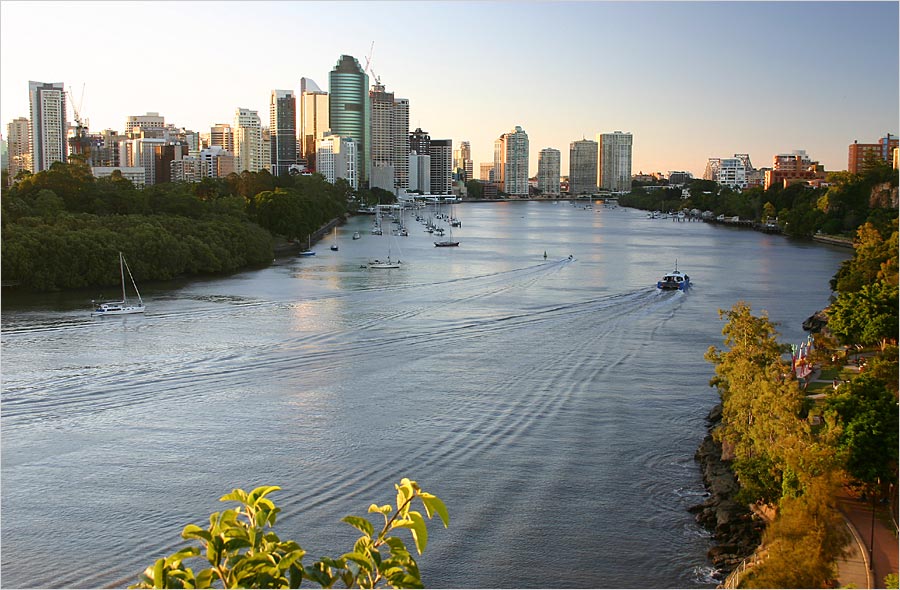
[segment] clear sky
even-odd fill
[[[770,166],[773,155],[802,148],[829,170],[846,170],[848,145],[855,140],[871,144],[886,133],[900,133],[900,66],[898,62],[898,2],[523,2],[340,2],[50,2],[0,1],[0,110],[3,128],[15,117],[28,117],[28,81],[62,82],[70,88],[93,132],[111,128],[122,131],[127,116],[158,112],[170,123],[206,133],[217,122],[232,122],[236,107],[256,109],[267,126],[269,93],[273,88],[299,90],[300,77],[309,77],[327,91],[329,73],[341,54],[354,55],[363,67],[373,42],[372,68],[389,91],[410,100],[410,123],[437,138],[471,142],[476,177],[479,164],[493,159],[493,140],[518,124],[530,135],[530,175],[536,174],[538,151],[547,146],[561,150],[563,175],[567,174],[569,142],[617,130],[634,133],[633,172],[685,170],[701,176],[708,158],[748,152],[755,167]]]

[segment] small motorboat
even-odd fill
[[[661,280],[657,282],[657,288],[663,290],[679,290],[684,291],[690,287],[690,279],[688,275],[677,270],[677,261],[676,260],[675,270],[664,275],[665,276]]]
[[[357,231],[353,233],[352,239],[355,240],[360,239],[360,233]]]

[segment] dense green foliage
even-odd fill
[[[412,509],[414,500],[421,503],[429,520],[437,513],[446,528],[449,524],[449,513],[440,498],[422,490],[415,481],[404,478],[396,485],[396,506],[371,504],[367,512],[382,515],[383,524],[377,534],[375,525],[364,517],[348,516],[341,520],[362,533],[351,550],[337,558],[323,558],[308,566],[302,565],[306,551],[294,540],[282,541],[273,530],[280,509],[265,496],[280,489],[276,486],[259,487],[248,494],[238,488],[221,498],[222,502],[237,501],[240,506],[211,514],[207,529],[191,524],[183,528],[182,537],[200,544],[186,547],[167,557],[161,558],[145,570],[140,582],[131,588],[210,588],[214,585],[226,588],[299,588],[303,580],[327,589],[341,583],[346,588],[372,588],[388,586],[394,588],[424,588],[418,565],[403,541],[392,533],[401,529],[409,529],[418,554],[422,554],[427,546],[428,534],[425,518],[419,511]],[[198,561],[206,568],[196,573],[186,564],[187,560]]]
[[[76,159],[71,164],[54,163],[49,170],[35,174],[21,173],[15,185],[2,193],[2,280],[34,290],[49,290],[116,286],[119,280],[117,252],[123,252],[137,281],[168,280],[178,276],[228,272],[272,261],[274,238],[303,241],[329,221],[344,215],[352,192],[345,181],[331,186],[321,175],[274,177],[267,172],[232,174],[225,178],[208,178],[199,183],[167,183],[137,189],[117,171],[107,178],[94,179],[88,167]]]
[[[683,199],[681,187],[649,188],[638,186],[618,200],[622,205],[647,210],[675,211],[683,209],[697,209],[701,211],[712,211],[714,215],[738,216],[742,219],[761,221],[775,217],[786,236],[809,237],[818,232],[835,235],[852,235],[861,224],[868,222],[882,230],[897,218],[897,208],[890,203],[890,189],[899,186],[896,172],[886,163],[874,161],[866,172],[859,174],[836,172],[827,174],[828,187],[812,188],[797,183],[787,187],[773,186],[766,190],[756,187],[739,192],[711,181],[696,179],[687,185],[690,196]]]
[[[743,301],[721,315],[727,319],[723,332],[728,350],[709,349],[706,358],[717,366],[711,384],[718,387],[722,402],[722,423],[713,434],[733,456],[732,467],[742,487],[738,497],[749,502],[764,502],[777,507],[777,517],[763,534],[767,558],[742,579],[746,587],[823,587],[833,577],[833,564],[845,541],[834,504],[835,489],[843,481],[856,482],[875,495],[891,489],[888,484],[898,479],[898,376],[898,259],[896,218],[889,224],[866,223],[858,228],[853,257],[842,265],[830,284],[839,291],[826,313],[828,320],[826,333],[816,338],[818,347],[832,347],[818,352],[818,362],[833,362],[839,368],[846,361],[835,347],[869,347],[864,370],[830,392],[819,408],[825,422],[815,430],[805,418],[813,402],[805,397],[780,354],[785,350],[775,341],[776,332],[765,316],[755,317]]]

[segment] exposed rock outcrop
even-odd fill
[[[690,508],[697,521],[709,530],[714,533],[715,544],[709,551],[707,556],[724,577],[744,559],[752,554],[760,542],[761,531],[764,525],[761,519],[750,511],[749,507],[738,503],[734,498],[740,487],[730,467],[730,462],[722,460],[722,446],[711,435],[706,436],[695,454],[695,458],[700,464],[703,480],[710,497],[700,504]],[[721,405],[717,405],[707,416],[710,432],[715,428],[721,418]]]

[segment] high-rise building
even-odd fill
[[[479,179],[484,181],[494,182],[494,162],[488,162],[486,163],[480,163],[480,170]]]
[[[357,152],[357,164],[358,186],[367,186],[369,179],[369,164],[371,149],[370,127],[369,84],[368,77],[354,57],[347,55],[342,55],[329,75],[329,120],[331,133],[338,136],[352,139]]]
[[[201,169],[200,172],[202,177],[225,177],[236,171],[235,164],[235,158],[233,154],[221,146],[217,145],[212,146],[201,150],[199,157]]]
[[[16,176],[20,171],[25,170],[32,171],[32,157],[30,143],[30,133],[29,120],[24,117],[20,117],[8,123],[7,145],[8,143],[8,172],[9,176],[8,180],[11,185]]]
[[[727,186],[734,189],[742,189],[747,188],[747,170],[745,166],[745,162],[750,160],[744,160],[737,155],[733,158],[721,158],[719,161],[719,166],[716,180],[719,185],[723,186]]]
[[[63,83],[46,83],[29,81],[31,150],[32,158],[32,171],[36,173],[49,169],[53,162],[66,162],[68,154],[66,108],[66,97]]]
[[[430,136],[427,131],[424,131],[420,128],[416,128],[415,130],[409,133],[409,147],[410,151],[421,155],[430,153],[430,143],[431,141]]]
[[[431,193],[442,195],[452,194],[453,155],[452,140],[448,139],[431,139],[429,150],[431,169],[430,173],[431,179]]]
[[[297,145],[296,114],[296,98],[292,90],[275,90],[271,91],[270,104],[270,149],[272,169],[272,174],[276,176],[287,175],[291,166],[297,163],[298,150]]]
[[[855,139],[854,143],[849,145],[848,171],[852,173],[859,173],[865,170],[866,162],[873,158],[881,160],[885,162],[891,163],[893,158],[893,150],[898,147],[898,137],[887,134],[875,144],[860,144]]]
[[[560,193],[560,151],[553,148],[543,148],[539,154],[537,180],[538,184],[537,188],[540,193],[546,195],[558,196]]]
[[[144,115],[134,115],[127,118],[125,126],[125,134],[128,139],[138,138],[136,137],[164,138],[166,127],[164,117],[160,116],[158,112],[149,112]]]
[[[209,145],[206,147],[218,146],[234,154],[234,137],[233,130],[230,124],[226,123],[218,123],[211,127],[210,132]]]
[[[462,141],[458,150],[454,151],[454,166],[458,175],[460,180],[466,182],[474,179],[474,166],[471,157],[471,151],[470,142],[466,141]]]
[[[268,169],[268,165],[264,160],[261,122],[257,111],[244,108],[238,108],[235,113],[235,119],[233,128],[236,164],[236,171],[239,175],[244,170],[252,172]]]
[[[353,138],[334,135],[327,135],[318,142],[316,158],[317,162],[317,172],[323,175],[328,182],[334,184],[339,177],[345,179],[353,189],[359,188],[358,184],[359,174],[357,168],[359,157],[357,143]]]
[[[764,187],[767,191],[772,185],[786,187],[792,184],[824,181],[825,175],[824,167],[817,161],[812,161],[805,150],[795,150],[789,154],[776,154],[773,158],[773,169],[766,171]]]
[[[429,155],[425,154],[419,154],[415,152],[410,152],[409,157],[409,191],[417,191],[426,194],[431,194],[431,183],[430,179],[431,167],[431,159]]]
[[[632,177],[631,172],[633,135],[629,132],[616,131],[612,133],[598,133],[596,137],[598,145],[599,158],[598,163],[598,177],[597,184],[600,189],[616,192],[629,192],[631,188]]]
[[[315,171],[316,146],[318,140],[324,137],[325,132],[329,130],[329,97],[327,92],[321,90],[312,79],[301,77],[300,89],[301,95],[300,134],[299,149],[301,158],[305,159],[309,168]]]
[[[398,188],[409,189],[409,99],[395,98],[394,93],[386,91],[383,85],[376,83],[369,93],[371,132],[371,165],[385,170],[392,168],[392,178],[385,178],[376,184],[374,177],[370,179],[370,186],[376,186],[393,192]]]
[[[509,195],[520,196],[528,196],[528,186],[529,142],[527,134],[520,126],[516,126],[513,130],[500,136],[495,142],[495,163],[494,167],[495,181],[500,182],[503,191]]]
[[[569,193],[573,195],[596,193],[598,188],[597,181],[598,177],[599,147],[597,142],[591,140],[584,139],[570,143],[569,158]]]

